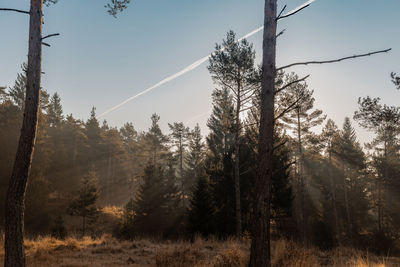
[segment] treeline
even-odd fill
[[[247,234],[250,230],[254,188],[257,166],[257,150],[260,115],[260,71],[254,62],[255,52],[251,44],[244,40],[237,43],[233,32],[229,32],[226,38],[211,57],[208,68],[216,86],[212,96],[213,109],[207,124],[210,133],[203,139],[199,126],[190,129],[180,122],[169,123],[169,134],[163,133],[159,125],[160,116],[153,114],[149,131],[137,132],[130,122],[119,129],[109,126],[106,121],[99,123],[93,107],[90,117],[86,122],[63,114],[60,97],[42,92],[38,134],[27,194],[25,221],[26,231],[31,234],[55,233],[60,236],[65,235],[64,217],[69,216],[81,216],[83,232],[88,224],[94,224],[100,206],[113,205],[124,207],[119,222],[115,224],[113,234],[121,238],[133,238],[137,236],[192,237],[197,234],[222,237]],[[279,72],[276,78],[273,177],[271,191],[273,237],[291,238],[326,248],[342,245],[369,248],[387,252],[399,236],[400,212],[400,108],[380,104],[379,98],[359,98],[359,109],[353,117],[362,127],[375,133],[376,138],[363,149],[357,138],[350,119],[346,118],[340,128],[320,110],[314,108],[313,90],[309,89],[306,82],[295,74]],[[0,142],[2,150],[0,157],[0,198],[4,200],[15,154],[22,117],[26,77],[23,71],[12,87],[0,89]],[[316,126],[323,126],[320,134],[313,131]],[[399,81],[393,73],[393,81],[398,87]],[[1,217],[5,212],[1,204]]]

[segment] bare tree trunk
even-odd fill
[[[344,162],[342,159],[342,172],[343,178],[344,192],[345,204],[347,219],[348,228],[348,232],[350,236],[350,245],[353,245],[353,228],[351,220],[350,211],[349,206],[347,189],[346,176]]]
[[[273,138],[274,128],[274,103],[275,85],[276,63],[276,30],[277,0],[265,0],[265,11],[263,45],[263,54],[261,92],[261,109],[258,152],[259,156],[258,174],[256,180],[255,187],[254,212],[253,216],[252,239],[250,259],[249,267],[271,267],[270,228],[270,189],[272,177]]]
[[[240,171],[239,167],[240,161],[240,146],[239,142],[240,134],[240,111],[241,107],[240,90],[240,82],[238,85],[238,93],[236,109],[236,115],[235,144],[235,148],[234,171],[234,175],[235,195],[235,199],[236,221],[236,234],[238,237],[241,235],[242,231],[241,204],[240,180]]]
[[[297,111],[297,129],[298,137],[297,135],[298,141],[298,151],[299,155],[298,172],[300,184],[300,198],[301,220],[301,237],[304,244],[305,246],[307,243],[307,236],[306,232],[307,222],[307,217],[305,209],[306,183],[303,170],[304,166],[304,158],[302,146],[301,131],[300,111],[298,109]]]
[[[23,121],[22,125],[18,147],[11,177],[9,183],[7,194],[5,212],[5,267],[19,267],[25,266],[25,257],[23,241],[24,227],[24,206],[26,187],[31,165],[32,158],[36,136],[40,96],[41,76],[41,47],[42,25],[42,0],[31,0],[30,17],[29,42],[26,95]]]
[[[332,198],[332,203],[334,211],[335,226],[336,236],[338,243],[339,247],[341,244],[340,233],[339,228],[338,217],[336,201],[336,192],[334,183],[333,179],[332,168],[332,160],[331,143],[329,146],[329,171],[330,183]]]

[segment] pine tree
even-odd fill
[[[82,217],[82,236],[85,236],[86,232],[87,224],[87,220],[94,220],[99,212],[97,208],[96,203],[99,197],[99,191],[97,183],[97,178],[95,172],[90,172],[82,179],[81,187],[78,193],[78,197],[71,202],[66,212],[71,216],[75,216]]]
[[[231,97],[227,88],[215,89],[212,95],[213,99],[213,110],[211,115],[207,122],[210,132],[206,139],[208,149],[205,164],[206,173],[210,178],[210,184],[216,207],[216,212],[215,216],[217,232],[222,236],[235,234],[235,225],[231,223],[235,220],[235,191],[232,176],[233,171],[232,156],[234,149],[234,141],[233,127],[234,109]]]
[[[180,187],[182,203],[182,207],[186,207],[185,199],[187,196],[187,191],[185,178],[184,171],[184,157],[186,150],[188,139],[189,132],[189,128],[185,127],[183,123],[176,123],[176,122],[172,124],[168,124],[171,132],[170,136],[170,140],[176,149],[175,156],[178,160],[178,173],[180,181]]]
[[[234,175],[235,195],[236,229],[236,235],[240,236],[242,231],[240,180],[240,140],[242,133],[242,122],[240,116],[247,109],[254,91],[259,83],[255,80],[256,74],[254,61],[255,57],[255,52],[251,44],[245,39],[239,42],[236,41],[236,36],[233,31],[229,31],[226,38],[221,45],[217,44],[215,48],[216,52],[212,54],[210,60],[208,68],[214,82],[220,86],[231,91],[235,107],[233,126],[234,140]]]
[[[392,229],[397,229],[400,225],[400,218],[391,211],[396,210],[397,204],[400,199],[395,197],[400,195],[400,183],[397,178],[398,176],[398,169],[400,165],[400,159],[398,153],[400,145],[400,129],[399,125],[400,119],[400,107],[381,105],[378,98],[373,98],[367,97],[359,100],[359,110],[355,112],[354,119],[358,121],[360,125],[368,130],[373,131],[376,135],[375,139],[369,144],[369,148],[375,150],[373,157],[373,163],[376,173],[377,189],[376,195],[378,212],[378,231],[387,236],[392,235]]]
[[[61,123],[63,120],[63,112],[61,102],[61,100],[58,94],[56,93],[54,93],[50,100],[50,104],[48,108],[47,117],[48,117],[48,121],[51,127],[59,127]]]
[[[170,213],[169,215],[170,207],[174,202],[174,198],[170,195],[171,189],[167,187],[165,174],[161,166],[155,166],[150,163],[145,169],[145,172],[143,178],[143,182],[140,187],[134,202],[136,215],[134,218],[134,227],[136,235],[147,235],[156,236],[165,234],[167,230],[169,230],[171,226]]]
[[[185,161],[187,168],[185,172],[186,188],[191,189],[196,182],[200,176],[205,176],[204,168],[205,146],[203,142],[200,128],[198,124],[197,124],[192,131],[190,131],[189,137],[188,152],[185,158]]]
[[[214,233],[215,228],[214,224],[215,222],[214,217],[215,209],[213,201],[213,197],[207,179],[204,177],[199,177],[193,192],[193,195],[190,201],[189,220],[189,229],[192,234],[200,234],[204,236],[207,236]]]
[[[313,91],[308,89],[307,83],[295,83],[282,92],[280,96],[279,103],[283,106],[284,110],[288,110],[282,117],[276,118],[280,119],[283,126],[288,129],[291,129],[296,137],[297,154],[296,155],[296,174],[298,178],[298,183],[296,187],[298,208],[296,209],[300,211],[299,217],[300,217],[302,237],[303,241],[306,242],[307,234],[308,216],[306,208],[306,200],[308,193],[308,182],[305,173],[305,156],[304,151],[305,139],[311,136],[310,130],[311,128],[321,124],[326,117],[322,115],[322,111],[317,109],[313,110],[315,100],[313,97]],[[293,74],[289,74],[286,79],[289,81],[298,79],[297,75]]]

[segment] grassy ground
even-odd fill
[[[166,266],[179,267],[198,266],[232,267],[247,266],[249,254],[249,240],[232,240],[224,241],[196,239],[194,243],[182,242],[157,242],[148,240],[120,241],[106,235],[98,239],[85,238],[81,239],[71,238],[64,240],[59,240],[49,237],[42,237],[35,240],[26,240],[25,242],[28,266],[38,267],[47,266],[79,267],[88,266],[157,266],[162,267]],[[323,252],[316,249],[304,249],[292,242],[286,241],[275,241],[273,245],[273,266],[310,267],[314,266],[357,267],[391,267],[400,266],[400,258],[385,258],[379,257],[351,249],[339,249],[328,252]],[[1,263],[4,258],[3,244],[0,250]]]

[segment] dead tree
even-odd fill
[[[255,185],[254,209],[252,221],[253,223],[251,236],[252,236],[251,250],[249,266],[254,267],[271,267],[270,232],[270,186],[273,174],[272,169],[274,118],[274,105],[275,85],[274,83],[276,72],[293,66],[315,64],[322,64],[339,62],[344,60],[368,56],[379,53],[389,52],[391,49],[384,50],[332,60],[300,62],[277,68],[276,67],[276,38],[282,34],[276,34],[277,22],[280,19],[289,17],[308,7],[310,5],[303,5],[291,12],[283,16],[282,15],[286,5],[277,17],[277,0],[265,0],[264,19],[263,54],[261,92],[261,110],[259,136],[259,160],[258,173]]]
[[[43,0],[31,0],[30,5],[30,11],[26,13],[30,15],[29,34],[29,43],[27,73],[27,81],[25,105],[23,120],[17,151],[7,193],[5,215],[5,267],[18,266],[25,266],[25,258],[23,242],[24,224],[24,204],[27,181],[30,169],[36,136],[40,94],[41,77],[42,39],[42,16]]]

